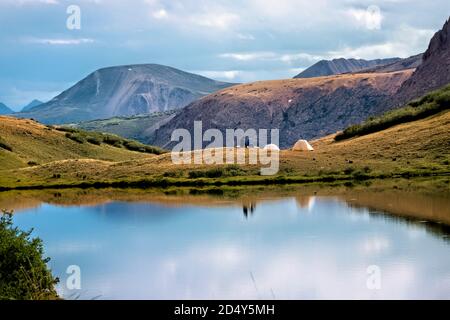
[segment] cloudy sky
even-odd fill
[[[431,3],[421,0],[339,0],[127,0],[0,0],[0,101],[17,110],[33,99],[48,100],[98,68],[107,66],[140,63],[157,63],[171,66],[221,80],[239,82],[292,77],[300,71],[321,59],[348,57],[371,59],[397,56],[405,57],[424,51],[430,38],[443,24],[450,14],[450,1],[436,0]],[[71,5],[79,6],[81,13],[81,29],[68,28],[67,19],[72,27],[76,21],[68,10]]]

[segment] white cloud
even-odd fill
[[[383,18],[380,7],[374,5],[370,5],[366,10],[350,8],[346,13],[355,20],[359,24],[370,30],[377,30],[381,29],[381,25]]]
[[[60,0],[0,0],[0,6],[3,5],[13,5],[18,6],[37,5],[56,5],[60,4]]]
[[[242,40],[255,40],[255,38],[252,34],[248,34],[239,33],[237,34],[237,38],[238,38]]]
[[[226,12],[220,13],[216,13],[212,12],[210,13],[206,13],[202,14],[194,15],[189,18],[190,22],[199,26],[224,30],[228,29],[234,25],[239,21],[239,17],[237,14]]]
[[[400,57],[404,58],[425,51],[430,39],[434,35],[434,30],[418,29],[407,26],[400,26],[399,29],[393,32],[389,40],[381,43],[370,44],[357,47],[351,47],[347,46],[336,50],[329,51],[327,55],[328,59],[344,57],[347,58],[353,58],[372,59],[394,57]]]
[[[39,38],[31,38],[26,41],[26,42],[39,44],[56,45],[76,45],[92,43],[96,42],[94,40],[89,38],[69,39],[53,39],[47,38],[49,39]]]
[[[223,80],[230,81],[234,81],[238,76],[242,74],[242,71],[237,70],[219,71],[209,71],[203,70],[205,71],[193,71],[193,73],[196,73],[204,76],[210,78]]]
[[[318,61],[324,58],[323,56],[310,54],[306,53],[286,53],[266,52],[255,52],[237,53],[239,52],[232,53],[228,53],[220,54],[219,57],[239,61],[277,61],[290,64],[298,62],[302,62],[313,63]]]
[[[324,58],[323,57],[323,56],[318,55],[314,55],[306,53],[295,53],[293,54],[284,54],[280,56],[280,60],[284,62],[291,63],[301,60],[302,61],[308,61],[312,63],[316,62]]]
[[[241,61],[263,60],[268,60],[273,59],[277,56],[275,53],[271,52],[254,52],[252,53],[228,53],[220,54],[220,57],[223,58],[231,59]]]
[[[168,14],[166,10],[164,9],[160,9],[158,10],[153,12],[152,15],[155,19],[164,19],[168,18]]]

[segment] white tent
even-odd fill
[[[307,142],[309,141],[303,140],[298,140],[295,144],[292,149],[294,151],[314,151],[314,148]]]
[[[267,150],[280,151],[279,147],[275,144],[269,144],[265,146],[264,149]]]

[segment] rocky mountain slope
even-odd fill
[[[223,132],[228,128],[280,129],[280,146],[284,148],[291,147],[299,138],[308,139],[324,136],[342,129],[351,124],[361,122],[369,116],[379,114],[389,109],[389,101],[404,81],[410,77],[412,70],[405,70],[391,73],[371,73],[349,74],[334,76],[305,79],[296,79],[258,82],[236,86],[223,90],[194,102],[179,112],[173,119],[156,131],[155,136],[148,143],[170,148],[173,144],[170,140],[171,134],[174,129],[183,128],[193,131],[193,121],[202,120],[204,130],[215,127]]]
[[[0,115],[12,114],[14,112],[11,109],[4,104],[0,102]]]
[[[295,78],[308,78],[340,74],[352,72],[357,72],[362,70],[391,64],[399,61],[402,59],[398,58],[378,59],[374,60],[352,59],[338,58],[340,59],[326,60],[321,60],[294,77]]]
[[[404,70],[409,69],[416,69],[422,62],[423,54],[418,54],[416,55],[402,59],[396,61],[388,64],[375,67],[362,70],[361,72],[365,73],[370,72],[392,72]]]
[[[35,99],[33,100],[28,104],[22,108],[21,112],[25,112],[29,111],[35,107],[40,105],[44,103],[43,102],[39,100]]]
[[[400,105],[412,99],[417,98],[430,91],[441,87],[449,83],[450,83],[450,18],[445,23],[442,29],[433,36],[427,49],[423,56],[423,62],[416,70],[409,80],[403,84],[398,93],[396,99],[397,105]]]
[[[50,101],[25,112],[15,114],[19,117],[33,118],[44,123],[70,123],[96,119],[102,119],[117,116],[127,116],[178,109],[201,97],[232,85],[228,83],[220,82],[165,66],[153,64],[131,65],[105,68],[95,71],[79,82]]]

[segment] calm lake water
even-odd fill
[[[43,239],[53,273],[60,278],[59,293],[67,299],[334,299],[339,298],[362,299],[420,299],[439,298],[450,299],[450,244],[447,223],[438,220],[449,219],[449,198],[395,197],[391,199],[381,195],[370,197],[363,191],[353,199],[352,194],[299,196],[294,191],[289,195],[263,197],[253,200],[229,200],[216,196],[211,200],[196,201],[195,197],[159,200],[133,201],[110,200],[97,203],[70,205],[51,204],[47,201],[38,201],[33,206],[16,209],[15,222],[22,229],[34,228],[34,235]],[[81,290],[69,290],[66,283],[69,276],[66,272],[70,265],[79,266],[81,271]],[[396,213],[392,215],[384,209],[373,209],[373,203],[378,203]],[[424,208],[425,221],[420,219],[421,203]],[[430,223],[430,216],[439,223]]]

